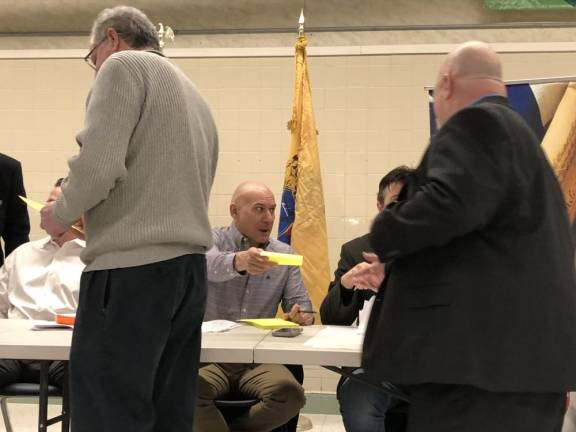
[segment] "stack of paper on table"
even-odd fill
[[[202,327],[201,332],[204,333],[216,333],[225,332],[240,326],[241,324],[233,321],[223,320],[214,320],[210,321],[206,321],[202,323]]]
[[[252,325],[258,328],[265,329],[274,329],[290,327],[300,327],[297,323],[277,318],[268,318],[264,319],[242,319],[238,321],[241,322]]]
[[[358,333],[357,327],[333,326],[328,326],[319,332],[304,343],[304,345],[316,348],[352,349],[358,349],[362,347],[364,335]]]

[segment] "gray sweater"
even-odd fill
[[[76,139],[81,148],[79,154],[69,160],[69,177],[62,187],[62,195],[55,205],[55,217],[64,226],[68,226],[85,213],[87,244],[82,256],[87,271],[137,266],[162,261],[190,253],[203,253],[213,245],[207,212],[209,196],[217,163],[218,143],[216,128],[209,107],[186,75],[165,58],[152,52],[121,51],[108,58],[99,71],[88,99],[85,126]]]

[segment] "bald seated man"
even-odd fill
[[[302,280],[299,267],[289,266],[278,266],[260,254],[263,250],[284,253],[293,253],[290,246],[270,237],[274,222],[276,206],[274,195],[267,186],[258,182],[248,181],[240,184],[234,192],[230,205],[231,225],[213,229],[214,246],[207,254],[208,290],[205,321],[220,319],[235,321],[246,318],[275,318],[279,303],[285,313],[284,318],[307,326],[313,323],[313,315],[301,311],[311,311],[312,305]],[[235,431],[268,432],[285,423],[297,414],[305,402],[303,389],[288,369],[283,365],[261,364],[210,364],[201,368],[199,374],[198,395],[195,420],[195,432],[222,432]],[[230,395],[239,398],[256,398],[261,401],[238,417],[229,426],[213,401]]]
[[[469,41],[450,53],[440,68],[434,91],[434,108],[439,126],[417,170],[418,186],[377,216],[371,229],[371,244],[376,254],[355,287],[378,291],[368,326],[363,353],[363,367],[376,381],[390,381],[401,386],[412,398],[407,431],[448,432],[549,432],[561,430],[566,392],[576,389],[576,284],[573,247],[564,199],[556,178],[532,130],[508,104],[499,56],[486,43]],[[386,263],[387,275],[382,288],[382,263]]]

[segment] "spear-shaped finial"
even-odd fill
[[[299,21],[298,33],[299,37],[300,37],[304,35],[304,24],[305,20],[303,12],[303,8],[302,7]]]

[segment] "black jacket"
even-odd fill
[[[362,251],[372,252],[369,242],[369,234],[356,238],[342,245],[338,266],[334,274],[334,278],[329,287],[328,292],[320,307],[320,315],[323,324],[330,325],[352,325],[356,320],[365,300],[369,300],[373,295],[373,291],[348,289],[341,286],[340,281],[341,277],[353,267],[358,264],[365,261],[362,255]]]
[[[26,204],[19,199],[18,195],[26,196],[25,195],[21,166],[19,162],[5,155],[0,154],[0,235],[4,241],[5,251],[0,247],[0,266],[3,264],[5,255],[9,255],[13,250],[21,244],[29,241],[30,224]]]
[[[363,364],[368,373],[398,384],[441,383],[466,384],[493,391],[560,392],[576,389],[576,285],[573,248],[563,197],[555,176],[536,138],[526,124],[508,105],[506,99],[492,95],[468,107],[451,117],[432,139],[417,172],[423,183],[404,201],[389,207],[376,218],[371,231],[371,244],[382,261],[391,262],[385,282],[386,288],[379,293],[373,308],[364,345]]]

